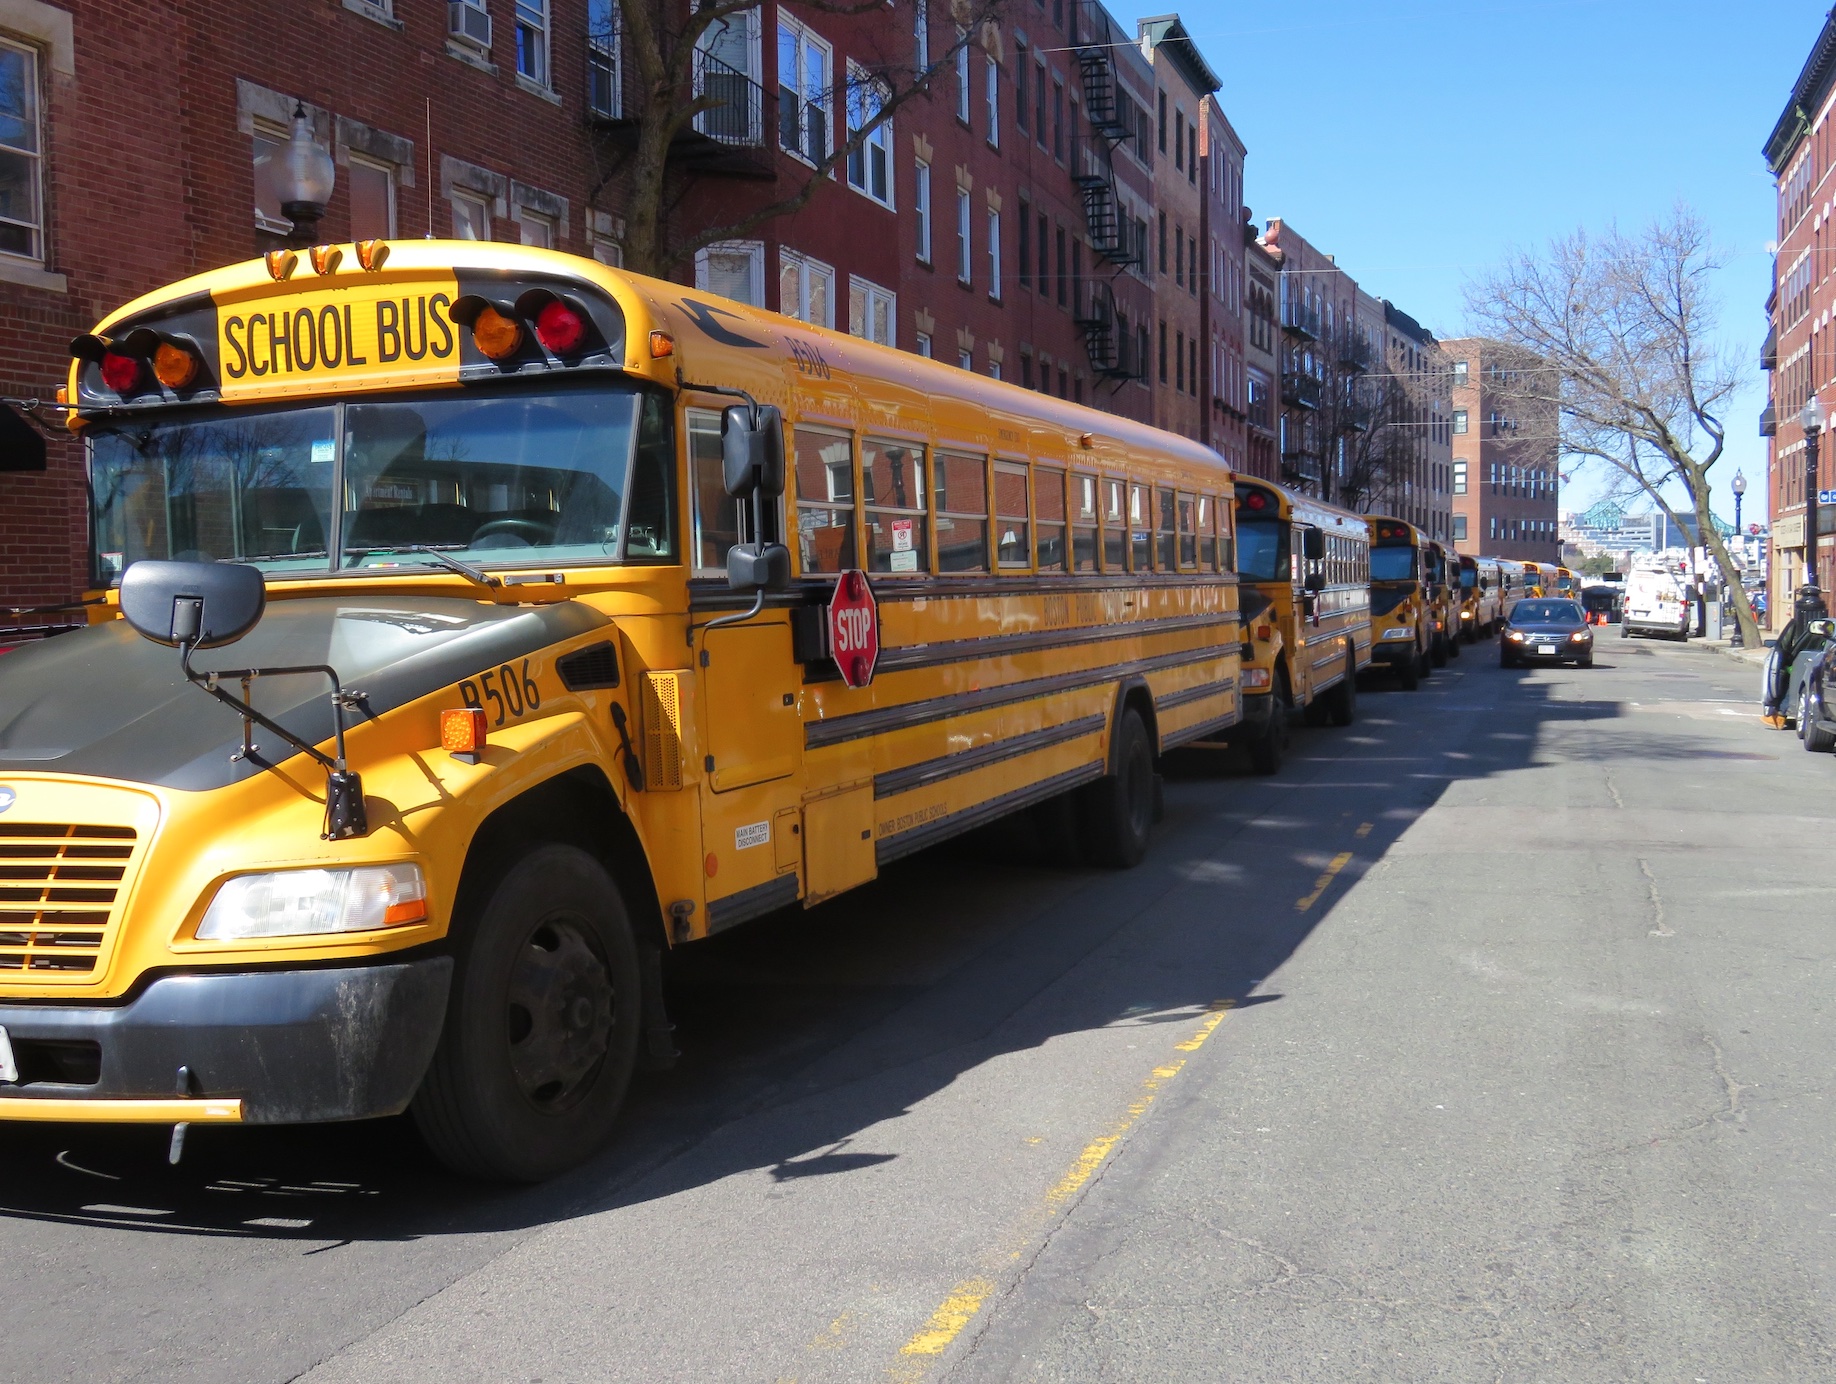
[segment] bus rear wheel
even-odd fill
[[[1419,687],[1422,674],[1422,658],[1412,650],[1408,658],[1396,665],[1400,685],[1403,690],[1413,691]]]
[[[636,1061],[642,1014],[639,964],[630,919],[616,885],[598,859],[573,845],[544,845],[528,851],[504,870],[473,917],[455,919],[458,951],[444,1030],[412,1110],[422,1137],[441,1162],[460,1174],[495,1181],[536,1182],[582,1162],[606,1143],[623,1102]]]
[[[1080,833],[1087,856],[1100,864],[1117,868],[1133,868],[1145,855],[1155,814],[1156,783],[1151,742],[1139,713],[1132,707],[1123,710],[1115,726],[1114,771],[1082,789],[1080,801]]]
[[[1356,649],[1348,651],[1345,675],[1340,683],[1332,689],[1327,700],[1327,717],[1331,725],[1338,727],[1348,727],[1354,723],[1356,716]]]
[[[1253,773],[1263,776],[1270,776],[1280,771],[1291,737],[1290,721],[1292,704],[1285,673],[1278,669],[1272,682],[1269,721],[1263,735],[1248,746]]]

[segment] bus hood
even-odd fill
[[[18,648],[0,658],[0,773],[39,772],[94,776],[195,791],[222,787],[263,772],[259,763],[229,758],[241,746],[241,717],[185,682],[176,650],[146,641],[119,619]],[[552,644],[610,624],[604,615],[576,602],[521,607],[495,606],[462,599],[389,595],[370,601],[318,597],[271,601],[260,624],[238,643],[196,655],[195,670],[326,663],[336,668],[344,687],[367,694],[362,710],[350,716],[354,725],[490,669],[520,660]],[[308,743],[323,744],[333,732],[328,682],[316,674],[259,678],[253,684],[253,705]],[[275,765],[299,753],[258,727],[255,741],[262,760]]]

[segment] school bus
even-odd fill
[[[1455,554],[1439,541],[1429,539],[1426,548],[1426,581],[1425,590],[1430,620],[1430,661],[1433,667],[1444,667],[1449,659],[1460,655],[1458,636],[1460,601]]]
[[[605,1141],[635,1065],[674,1057],[660,983],[662,954],[777,909],[831,898],[928,845],[1032,804],[1089,859],[1128,867],[1147,849],[1163,753],[1239,722],[1239,630],[1230,475],[1213,452],[1178,437],[696,291],[539,249],[416,240],[279,252],[174,284],[113,312],[74,345],[66,399],[89,456],[98,575],[118,616],[0,659],[0,1117],[171,1124],[175,1159],[191,1123],[304,1123],[411,1111],[437,1156],[479,1177],[534,1180],[578,1161]]]
[[[1468,555],[1458,555],[1458,579],[1460,591],[1459,637],[1470,643],[1492,635],[1500,619],[1500,588],[1499,565],[1496,560]]]
[[[1537,597],[1554,596],[1560,594],[1558,587],[1559,572],[1555,564],[1531,561],[1524,561],[1518,564],[1523,574],[1524,589],[1522,593],[1524,597]]]
[[[1581,578],[1570,569],[1558,564],[1554,569],[1554,585],[1550,594],[1579,598],[1582,584]]]
[[[1369,530],[1363,517],[1264,480],[1235,475],[1237,559],[1245,642],[1242,739],[1257,773],[1272,774],[1279,769],[1288,744],[1290,711],[1300,708],[1310,724],[1350,725],[1355,718],[1356,674],[1370,664]]]
[[[1414,690],[1430,672],[1434,611],[1431,540],[1416,526],[1391,517],[1375,516],[1369,520],[1371,535],[1370,570],[1373,660],[1393,668],[1404,690]]]

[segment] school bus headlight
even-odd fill
[[[1271,670],[1264,668],[1247,668],[1242,671],[1242,686],[1245,690],[1266,689],[1271,685]]]
[[[299,869],[241,876],[225,881],[210,904],[196,934],[200,940],[220,941],[372,931],[424,922],[428,916],[424,879],[418,865],[406,863],[345,869]]]

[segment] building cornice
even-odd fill
[[[1828,14],[1788,100],[1763,149],[1770,170],[1775,176],[1779,175],[1809,129],[1816,111],[1827,95],[1836,74],[1836,7]]]

